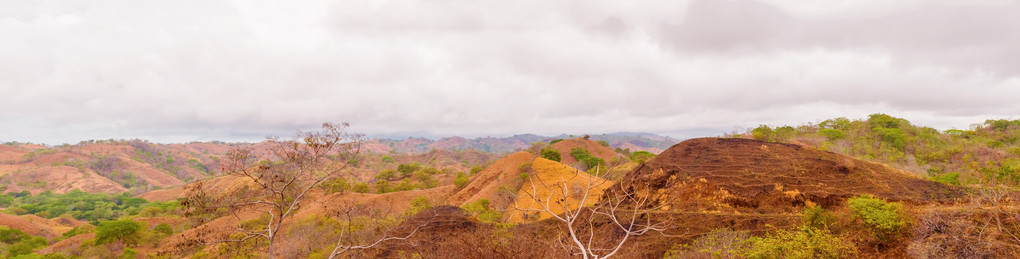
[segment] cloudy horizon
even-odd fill
[[[301,1],[14,1],[0,2],[0,117],[0,140],[56,144],[92,139],[147,139],[155,142],[224,141],[258,141],[269,135],[290,136],[297,130],[314,130],[322,121],[351,122],[353,131],[381,137],[496,137],[530,133],[542,135],[647,132],[679,138],[715,136],[760,125],[798,125],[836,117],[863,118],[872,113],[885,113],[939,129],[964,129],[988,119],[1020,119],[1020,17],[1020,0],[943,1],[799,1],[785,0],[651,1],[636,5],[615,1]]]

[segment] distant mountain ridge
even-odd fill
[[[585,135],[571,135],[563,134],[556,136],[542,136],[534,134],[521,134],[507,137],[486,137],[469,139],[455,136],[433,140],[425,138],[390,139],[382,138],[370,139],[366,141],[364,147],[367,151],[375,153],[423,153],[432,150],[475,150],[492,153],[508,153],[526,149],[534,142],[547,142],[558,139],[564,139],[580,137]],[[631,151],[646,151],[654,153],[659,153],[680,141],[671,137],[647,133],[622,132],[617,133],[594,135],[589,135],[592,141],[606,141],[611,148],[629,149]]]

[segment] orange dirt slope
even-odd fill
[[[963,196],[962,189],[923,179],[913,174],[882,165],[797,145],[765,142],[755,140],[731,138],[699,138],[678,143],[625,176],[621,182],[631,183],[663,195],[657,196],[658,201],[676,210],[695,211],[715,211],[745,213],[798,213],[807,205],[818,204],[826,208],[841,205],[846,198],[865,193],[892,200],[914,202],[949,201]],[[610,190],[606,195],[613,195]]]
[[[515,202],[516,206],[512,212],[507,214],[507,218],[512,222],[522,222],[526,220],[540,220],[552,217],[549,213],[523,210],[538,209],[543,209],[542,204],[548,204],[549,211],[556,214],[561,214],[567,209],[578,209],[581,197],[586,197],[584,205],[589,206],[595,204],[606,188],[612,186],[615,182],[602,179],[557,162],[542,158],[536,158],[532,166],[532,173],[517,193]],[[586,189],[588,191],[587,196],[583,196]],[[565,201],[557,201],[565,196]],[[564,184],[566,188],[566,195],[564,195]],[[565,207],[559,202],[565,202]],[[552,199],[549,203],[545,202]]]
[[[576,166],[578,162],[574,157],[570,155],[571,151],[575,148],[582,148],[586,149],[594,156],[603,159],[608,163],[614,158],[619,156],[616,152],[609,148],[601,145],[597,142],[580,138],[576,138],[574,139],[565,139],[549,146],[548,148],[555,150],[561,154],[561,160],[560,162],[569,166]]]

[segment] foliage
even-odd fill
[[[427,209],[432,208],[432,203],[427,197],[423,196],[418,196],[410,201],[411,206],[407,212],[408,215],[413,215],[419,212]]]
[[[502,213],[490,207],[490,201],[487,199],[480,199],[480,200],[470,203],[464,205],[463,208],[468,215],[476,218],[480,221],[488,223],[492,223],[496,222],[502,218]]]
[[[960,175],[959,173],[955,172],[948,172],[950,173],[945,173],[939,174],[932,176],[932,180],[946,184],[953,185],[960,185],[959,179]]]
[[[412,163],[410,164],[402,164],[398,165],[397,172],[399,172],[401,176],[401,177],[405,177],[409,176],[423,167],[421,165],[417,163]]]
[[[159,224],[153,228],[153,232],[165,236],[163,237],[173,235],[174,231],[172,227],[165,223],[161,223]]]
[[[562,161],[561,160],[561,154],[557,151],[553,149],[543,149],[541,152],[541,157],[545,158],[546,159],[558,162]]]
[[[743,253],[746,258],[846,258],[856,253],[856,247],[848,240],[837,236],[825,229],[819,229],[808,226],[803,226],[798,230],[781,230],[762,237],[754,237],[748,238],[749,248]]]
[[[28,238],[30,238],[30,236],[22,231],[17,229],[10,228],[6,226],[0,226],[0,242],[8,244],[13,244]]]
[[[459,172],[454,180],[454,183],[457,189],[459,189],[463,188],[469,183],[469,179],[467,175],[462,172]]]
[[[352,191],[358,193],[367,193],[371,192],[371,190],[370,186],[366,183],[362,182],[358,182],[352,186]]]
[[[775,133],[772,128],[767,125],[760,125],[759,127],[755,128],[751,131],[753,138],[759,140],[773,142],[775,137]]]
[[[882,243],[890,241],[899,235],[903,230],[907,229],[909,222],[906,217],[906,213],[900,203],[887,201],[868,194],[863,194],[858,196],[850,198],[847,202],[849,210],[855,218],[860,219],[871,231],[878,239]]]
[[[386,155],[381,158],[381,162],[386,163],[391,163],[395,162],[395,160],[392,156]]]
[[[333,177],[335,178],[324,181],[320,186],[327,194],[339,193],[343,193],[352,189],[351,185],[346,178],[342,177]]]
[[[563,139],[552,139],[554,140],[550,140],[549,144],[551,145],[557,143],[561,141],[563,141]]]
[[[631,153],[628,158],[633,161],[639,163],[643,163],[657,156],[656,154],[650,152],[644,151],[638,151]]]
[[[582,166],[584,166],[583,170],[587,170],[591,168],[595,168],[601,165],[605,165],[605,161],[603,159],[593,156],[587,149],[581,148],[572,148],[570,155],[574,157]]]
[[[100,223],[96,230],[96,244],[102,244],[109,243],[118,240],[123,242],[129,245],[133,245],[137,244],[141,237],[142,224],[133,220],[117,220],[115,221],[108,221]]]
[[[27,237],[17,242],[12,244],[7,247],[7,256],[11,257],[15,257],[21,255],[31,254],[35,249],[47,246],[49,243],[45,238],[41,237]]]
[[[835,216],[830,212],[825,210],[819,206],[816,205],[805,208],[804,214],[802,217],[802,221],[805,226],[807,226],[818,229],[828,229],[835,221]]]
[[[76,227],[64,233],[63,233],[61,237],[66,239],[74,236],[82,234],[95,232],[96,228],[95,226],[89,225],[85,225],[77,227]]]
[[[826,120],[816,125],[808,125],[796,128],[784,126],[774,128],[764,125],[748,132],[757,139],[780,142],[788,142],[793,138],[820,139],[824,141],[800,141],[820,149],[889,165],[950,184],[1005,184],[1015,186],[1020,183],[1020,126],[1020,120],[988,120],[983,123],[972,125],[970,129],[952,129],[941,132],[932,128],[913,125],[905,119],[883,114],[873,114],[864,119],[837,118]]]
[[[380,180],[375,182],[375,186],[377,193],[384,194],[382,193],[387,193],[393,191],[391,185],[391,183],[387,180]]]
[[[818,135],[824,136],[827,140],[831,141],[835,141],[843,138],[846,135],[841,131],[836,129],[832,129],[825,128],[818,130]]]
[[[130,248],[125,248],[120,256],[118,256],[118,259],[132,259],[137,257],[138,256],[138,252],[134,249]]]
[[[484,167],[479,166],[475,166],[471,168],[470,172],[470,176],[472,176],[485,169],[484,168]]]
[[[2,196],[12,198],[10,211],[18,215],[31,214],[41,215],[51,218],[63,215],[80,220],[87,220],[96,225],[99,221],[112,220],[124,216],[137,215],[143,208],[155,207],[165,212],[175,211],[180,206],[175,202],[149,202],[141,198],[131,196],[127,193],[114,194],[96,193],[87,193],[76,189],[64,194],[55,194],[49,191],[34,195],[27,193],[9,193]]]
[[[721,258],[737,258],[742,257],[744,253],[750,249],[750,244],[747,240],[749,236],[748,232],[744,231],[735,231],[728,229],[716,229],[695,239],[691,244],[675,247],[665,253],[664,258],[696,258],[700,257]]]
[[[398,171],[387,169],[388,170],[383,170],[378,173],[374,178],[376,179],[383,180],[387,180],[396,179],[397,177],[397,173]],[[411,171],[410,173],[409,171],[407,175],[410,175]],[[402,172],[404,171],[399,171]]]

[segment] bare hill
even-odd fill
[[[496,198],[499,193],[501,187],[513,193],[510,194],[516,193],[518,187],[522,180],[520,179],[521,165],[527,163],[531,163],[535,157],[533,154],[525,152],[517,152],[497,161],[474,176],[466,186],[451,196],[446,203],[450,205],[459,206],[482,199],[489,199],[504,207],[509,204],[509,200],[500,204]]]
[[[572,150],[575,148],[582,148],[587,150],[594,156],[602,159],[608,162],[612,159],[619,156],[615,151],[607,147],[601,145],[597,142],[580,138],[576,138],[572,139],[567,139],[554,143],[548,147],[555,150],[561,154],[561,163],[571,166],[577,166],[578,160],[571,155]]]
[[[920,178],[912,174],[886,166],[798,145],[773,143],[754,140],[730,138],[701,138],[684,141],[672,147],[634,170],[621,181],[647,187],[662,194],[660,202],[665,202],[675,210],[772,213],[787,212],[799,212],[805,205],[819,204],[825,207],[839,206],[848,197],[866,193],[892,200],[912,202],[925,202],[956,199],[964,194],[961,189]]]
[[[531,174],[517,192],[515,204],[521,209],[542,209],[541,201],[552,198],[556,200],[565,196],[565,200],[559,201],[566,203],[566,208],[572,210],[579,208],[584,191],[588,189],[588,193],[585,199],[584,206],[594,205],[607,187],[613,186],[614,182],[601,179],[558,162],[542,158],[536,158],[531,167]],[[548,213],[528,212],[511,209],[507,216],[511,222],[521,222],[527,220],[540,220],[552,217]],[[564,207],[557,202],[548,208],[553,213],[560,214],[564,212]],[[565,185],[568,194],[562,193]],[[590,184],[592,188],[587,188]]]

